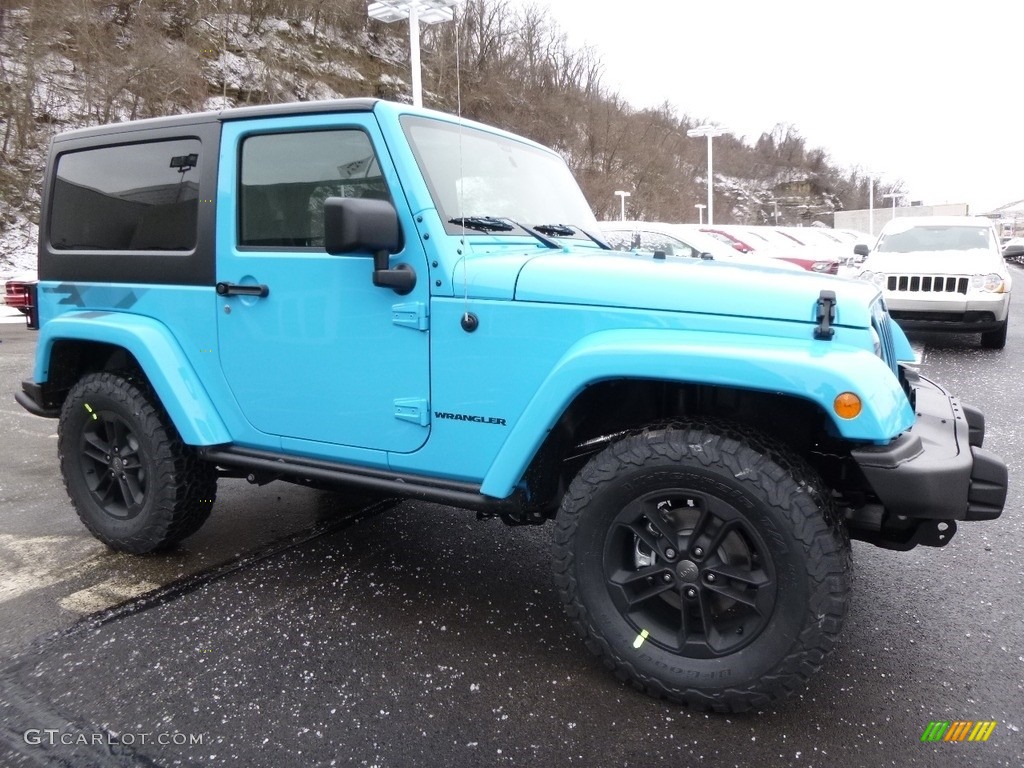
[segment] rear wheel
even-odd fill
[[[796,457],[751,434],[720,423],[647,430],[619,441],[592,459],[573,481],[558,515],[554,551],[556,578],[567,610],[588,645],[618,676],[650,694],[703,708],[738,712],[781,698],[802,685],[821,665],[840,630],[847,609],[851,577],[849,543],[829,499],[811,470]]]
[[[80,519],[97,538],[115,549],[139,554],[167,548],[198,530],[210,514],[216,493],[216,468],[198,460],[193,450],[185,445],[147,385],[113,373],[97,373],[84,376],[72,389],[63,406],[59,428],[59,457],[65,485]]]

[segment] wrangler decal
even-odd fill
[[[434,415],[436,419],[442,419],[460,421],[507,426],[505,418],[486,417],[477,415],[454,413],[449,412],[435,411]]]

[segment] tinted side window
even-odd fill
[[[49,229],[50,244],[57,250],[98,250],[111,251],[162,250],[187,251],[195,248],[197,215],[199,200],[198,169],[201,145],[197,138],[96,148],[66,153],[60,156],[54,181]]]
[[[327,197],[349,197],[390,199],[369,137],[359,129],[258,135],[247,138],[242,145],[241,174],[239,196],[239,244],[243,246],[266,247],[323,248],[323,204]]]
[[[669,255],[691,257],[696,255],[691,247],[679,240],[668,235],[654,232],[644,231],[642,234],[642,248],[653,251],[662,251]]]

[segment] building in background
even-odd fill
[[[929,206],[922,205],[898,206],[894,207],[887,204],[876,206],[871,212],[867,209],[835,212],[834,225],[835,229],[850,229],[876,235],[886,223],[897,217],[915,216],[960,216],[969,215],[967,203],[952,203]],[[871,225],[873,219],[873,232]]]

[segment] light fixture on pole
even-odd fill
[[[898,199],[907,197],[907,193],[897,192],[883,194],[883,198],[892,198],[892,220],[896,217],[895,213],[897,201]]]
[[[620,220],[625,221],[625,198],[630,196],[632,194],[630,192],[622,191],[615,191],[614,194],[620,197]]]
[[[703,211],[708,207],[704,204],[696,204],[694,207],[698,209],[699,213],[699,224],[703,225]]]
[[[705,124],[688,130],[686,134],[690,137],[707,137],[707,191],[708,225],[713,224],[713,163],[712,138],[723,135],[729,130],[722,127],[709,124]]]
[[[418,107],[422,106],[422,96],[420,54],[420,23],[429,24],[452,20],[454,16],[454,8],[465,0],[379,0],[368,3],[368,17],[387,23],[409,18],[411,81],[413,105]]]

